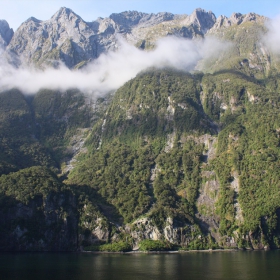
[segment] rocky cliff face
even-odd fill
[[[6,209],[1,208],[0,215],[1,236],[0,249],[2,251],[75,251],[78,245],[77,241],[78,219],[76,208],[77,208],[75,198],[69,194],[50,193],[45,199],[39,196],[35,198],[26,205],[20,202],[16,202],[13,206],[8,207],[9,203],[13,203],[6,197]]]
[[[5,49],[6,47],[10,42],[14,34],[13,29],[10,28],[9,25],[6,20],[0,20],[0,48]]]
[[[213,27],[213,30],[210,31],[210,33],[214,32],[215,29],[224,28],[222,29],[235,25],[239,25],[248,22],[262,22],[265,20],[267,20],[267,18],[258,15],[254,13],[249,13],[245,15],[238,13],[233,13],[229,18],[225,16],[221,16],[217,18]]]
[[[47,169],[42,167],[33,167],[28,169],[24,169],[17,173],[12,173],[7,176],[2,176],[0,184],[1,191],[0,196],[0,251],[71,251],[77,248],[78,217],[77,204],[77,199],[70,190],[63,189],[63,186],[55,175]]]
[[[66,8],[61,8],[50,20],[44,21],[40,21],[33,17],[29,19],[20,26],[16,32],[7,50],[14,53],[20,57],[23,63],[39,65],[46,64],[52,64],[58,61],[61,61],[71,68],[79,64],[99,56],[103,52],[114,46],[111,39],[112,27],[110,21],[105,21],[90,23],[84,21],[70,9]]]
[[[156,14],[150,14],[133,11],[129,11],[111,15],[107,18],[99,18],[92,22],[86,22],[71,10],[67,8],[62,8],[47,21],[42,21],[32,17],[27,20],[16,30],[15,35],[8,27],[7,23],[3,20],[1,31],[2,45],[7,46],[7,51],[13,58],[13,64],[21,64],[33,65],[40,67],[48,65],[57,66],[59,62],[63,62],[68,68],[79,68],[108,50],[116,50],[118,47],[117,41],[120,36],[132,44],[143,49],[149,49],[154,48],[156,41],[160,38],[172,35],[191,39],[198,37],[202,38],[209,33],[212,34],[229,27],[236,25],[240,25],[247,22],[261,22],[262,17],[252,13],[245,15],[235,13],[229,18],[222,16],[217,19],[215,15],[202,9],[197,9],[190,15],[175,15],[170,13],[164,12]]]

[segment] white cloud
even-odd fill
[[[72,88],[77,88],[86,93],[91,93],[96,95],[100,95],[109,91],[117,89],[127,81],[134,77],[141,71],[151,67],[161,68],[164,67],[171,67],[176,69],[189,71],[194,68],[198,61],[202,59],[211,57],[219,54],[228,45],[211,38],[193,41],[175,37],[167,37],[158,41],[156,49],[148,52],[139,49],[131,45],[120,39],[118,50],[114,52],[110,52],[102,55],[92,63],[82,70],[70,70],[66,67],[62,65],[57,69],[48,68],[43,71],[24,68],[16,69],[6,64],[1,63],[0,70],[0,88],[3,90],[14,88],[18,88],[26,94],[33,94],[43,88],[65,90]]]
[[[268,49],[275,53],[276,53],[280,54],[280,27],[279,29],[280,23],[280,15],[278,15],[278,16],[274,18],[267,23],[268,33],[264,36],[263,40]]]

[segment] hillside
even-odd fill
[[[63,90],[42,89],[33,96],[16,88],[0,92],[0,211],[1,237],[0,250],[44,251],[86,250],[125,251],[133,249],[153,250],[226,248],[259,249],[280,247],[280,223],[279,170],[280,162],[279,71],[278,54],[270,52],[261,38],[268,32],[264,17],[251,13],[247,15],[234,14],[229,18],[216,16],[199,8],[190,15],[174,15],[169,13],[149,14],[137,12],[125,12],[88,23],[69,9],[61,8],[49,21],[41,21],[30,17],[13,35],[5,21],[5,56],[12,58],[9,63],[44,68],[47,64],[55,67],[62,62],[75,71],[107,51],[115,48],[118,36],[122,36],[130,43],[147,52],[155,48],[157,38],[174,35],[193,40],[202,40],[215,37],[229,46],[217,56],[209,56],[199,61],[195,68],[189,72],[167,67],[145,69],[118,89],[103,94],[93,95],[74,88]]]

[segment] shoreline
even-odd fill
[[[243,249],[214,249],[216,250],[211,249],[207,249],[205,250],[187,250],[167,251],[137,251],[119,252],[99,251],[80,251],[80,253],[84,253],[103,254],[126,254],[130,255],[137,254],[179,254],[190,253],[205,252],[209,253],[216,252],[221,252],[248,251],[267,251],[269,250],[265,250]]]
[[[30,253],[81,253],[102,254],[123,254],[132,255],[137,254],[135,255],[142,254],[176,254],[197,253],[201,253],[206,252],[204,253],[223,252],[256,252],[265,251],[263,252],[272,251],[280,251],[280,248],[270,249],[253,249],[249,248],[243,249],[234,248],[230,249],[229,248],[225,249],[216,249],[194,250],[188,250],[166,251],[139,251],[135,250],[135,251],[120,252],[98,251],[87,251],[83,250],[71,251],[0,251],[0,254],[11,253],[23,253],[21,254]]]

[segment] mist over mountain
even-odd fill
[[[56,68],[48,67],[44,69],[39,69],[32,67],[22,66],[16,68],[4,61],[0,67],[1,85],[2,90],[8,90],[13,88],[17,88],[27,94],[35,94],[41,89],[46,88],[56,90],[64,90],[76,88],[90,95],[99,97],[113,90],[115,90],[142,71],[152,67],[161,68],[170,67],[175,69],[187,71],[194,70],[198,62],[202,59],[213,58],[224,52],[230,47],[229,43],[223,43],[218,40],[211,38],[196,42],[176,37],[168,37],[160,39],[157,43],[154,49],[148,52],[141,50],[125,41],[120,37],[118,40],[118,50],[109,52],[102,54],[96,59],[89,63],[81,69],[70,69],[61,63]]]
[[[14,32],[5,20],[0,21],[1,66],[0,73],[0,251],[43,251],[92,250],[109,251],[229,248],[252,249],[280,248],[280,201],[279,197],[280,137],[279,99],[280,91],[280,64],[278,18],[271,20],[254,13],[245,14],[235,13],[230,17],[218,16],[198,8],[190,15],[176,15],[166,12],[151,14],[129,11],[87,22],[69,8],[62,8],[45,22],[31,16]]]
[[[225,55],[235,47],[232,43],[232,39],[214,35],[221,34],[225,28],[229,30],[232,25],[239,26],[248,22],[263,24],[266,19],[253,13],[246,15],[235,13],[229,18],[222,16],[217,18],[213,13],[198,9],[190,15],[174,15],[169,13],[149,14],[132,11],[112,15],[104,19],[100,18],[92,22],[86,22],[71,10],[67,8],[61,8],[50,20],[42,21],[32,17],[23,23],[14,34],[10,32],[7,40],[3,45],[1,69],[1,86],[3,90],[17,87],[28,94],[35,93],[40,89],[47,88],[66,90],[75,87],[87,92],[99,96],[111,90],[115,90],[141,71],[151,67],[171,67],[185,71],[196,70],[209,71],[218,70],[219,65],[232,58]],[[256,61],[254,55],[259,60],[259,53],[267,54],[265,48],[260,45],[253,52],[249,60],[257,67],[262,67],[263,61]],[[1,34],[7,33],[8,24],[4,26]],[[210,69],[206,64],[211,59],[211,68],[215,65],[215,69]],[[117,80],[115,74],[116,70],[118,74]],[[78,72],[72,70],[83,69]]]

